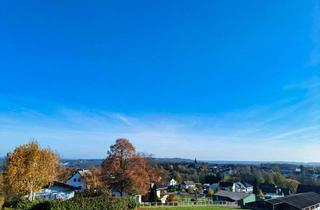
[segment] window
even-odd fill
[[[74,177],[73,181],[76,182],[77,181]]]

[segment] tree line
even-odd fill
[[[8,198],[27,196],[29,200],[33,200],[36,192],[40,191],[44,187],[54,183],[54,181],[67,177],[66,168],[62,165],[58,154],[48,148],[42,148],[35,140],[28,143],[17,147],[12,152],[8,153],[5,162],[4,172],[2,176],[3,180],[0,184],[3,185],[2,189],[4,195]],[[117,191],[120,195],[129,194],[145,194],[149,191],[150,182],[161,180],[154,165],[149,163],[145,156],[137,152],[134,146],[126,139],[122,138],[116,140],[115,144],[111,145],[108,151],[105,159],[102,163],[100,167],[92,170],[91,176],[86,177],[87,184],[91,190],[104,192]]]

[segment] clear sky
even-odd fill
[[[126,1],[58,1],[26,1],[4,0],[0,2],[0,155],[4,155],[18,145],[35,138],[43,146],[49,146],[65,158],[104,158],[109,146],[119,137],[125,137],[131,140],[139,151],[153,154],[158,157],[179,157],[212,160],[271,160],[320,161],[320,1],[279,0],[257,1],[215,0],[201,1],[190,0]]]

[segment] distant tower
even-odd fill
[[[196,158],[195,157],[194,164],[194,168],[197,168],[198,167],[198,163]]]

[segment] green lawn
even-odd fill
[[[176,198],[178,202],[188,202],[193,201],[191,200],[196,198],[190,195],[177,195]],[[198,198],[197,200],[200,202],[212,201],[212,199],[208,198]]]
[[[202,207],[198,206],[200,207],[159,207],[143,208],[139,209],[142,210],[231,210],[231,208],[219,207],[214,206],[206,207]],[[234,210],[233,208],[232,210]]]

